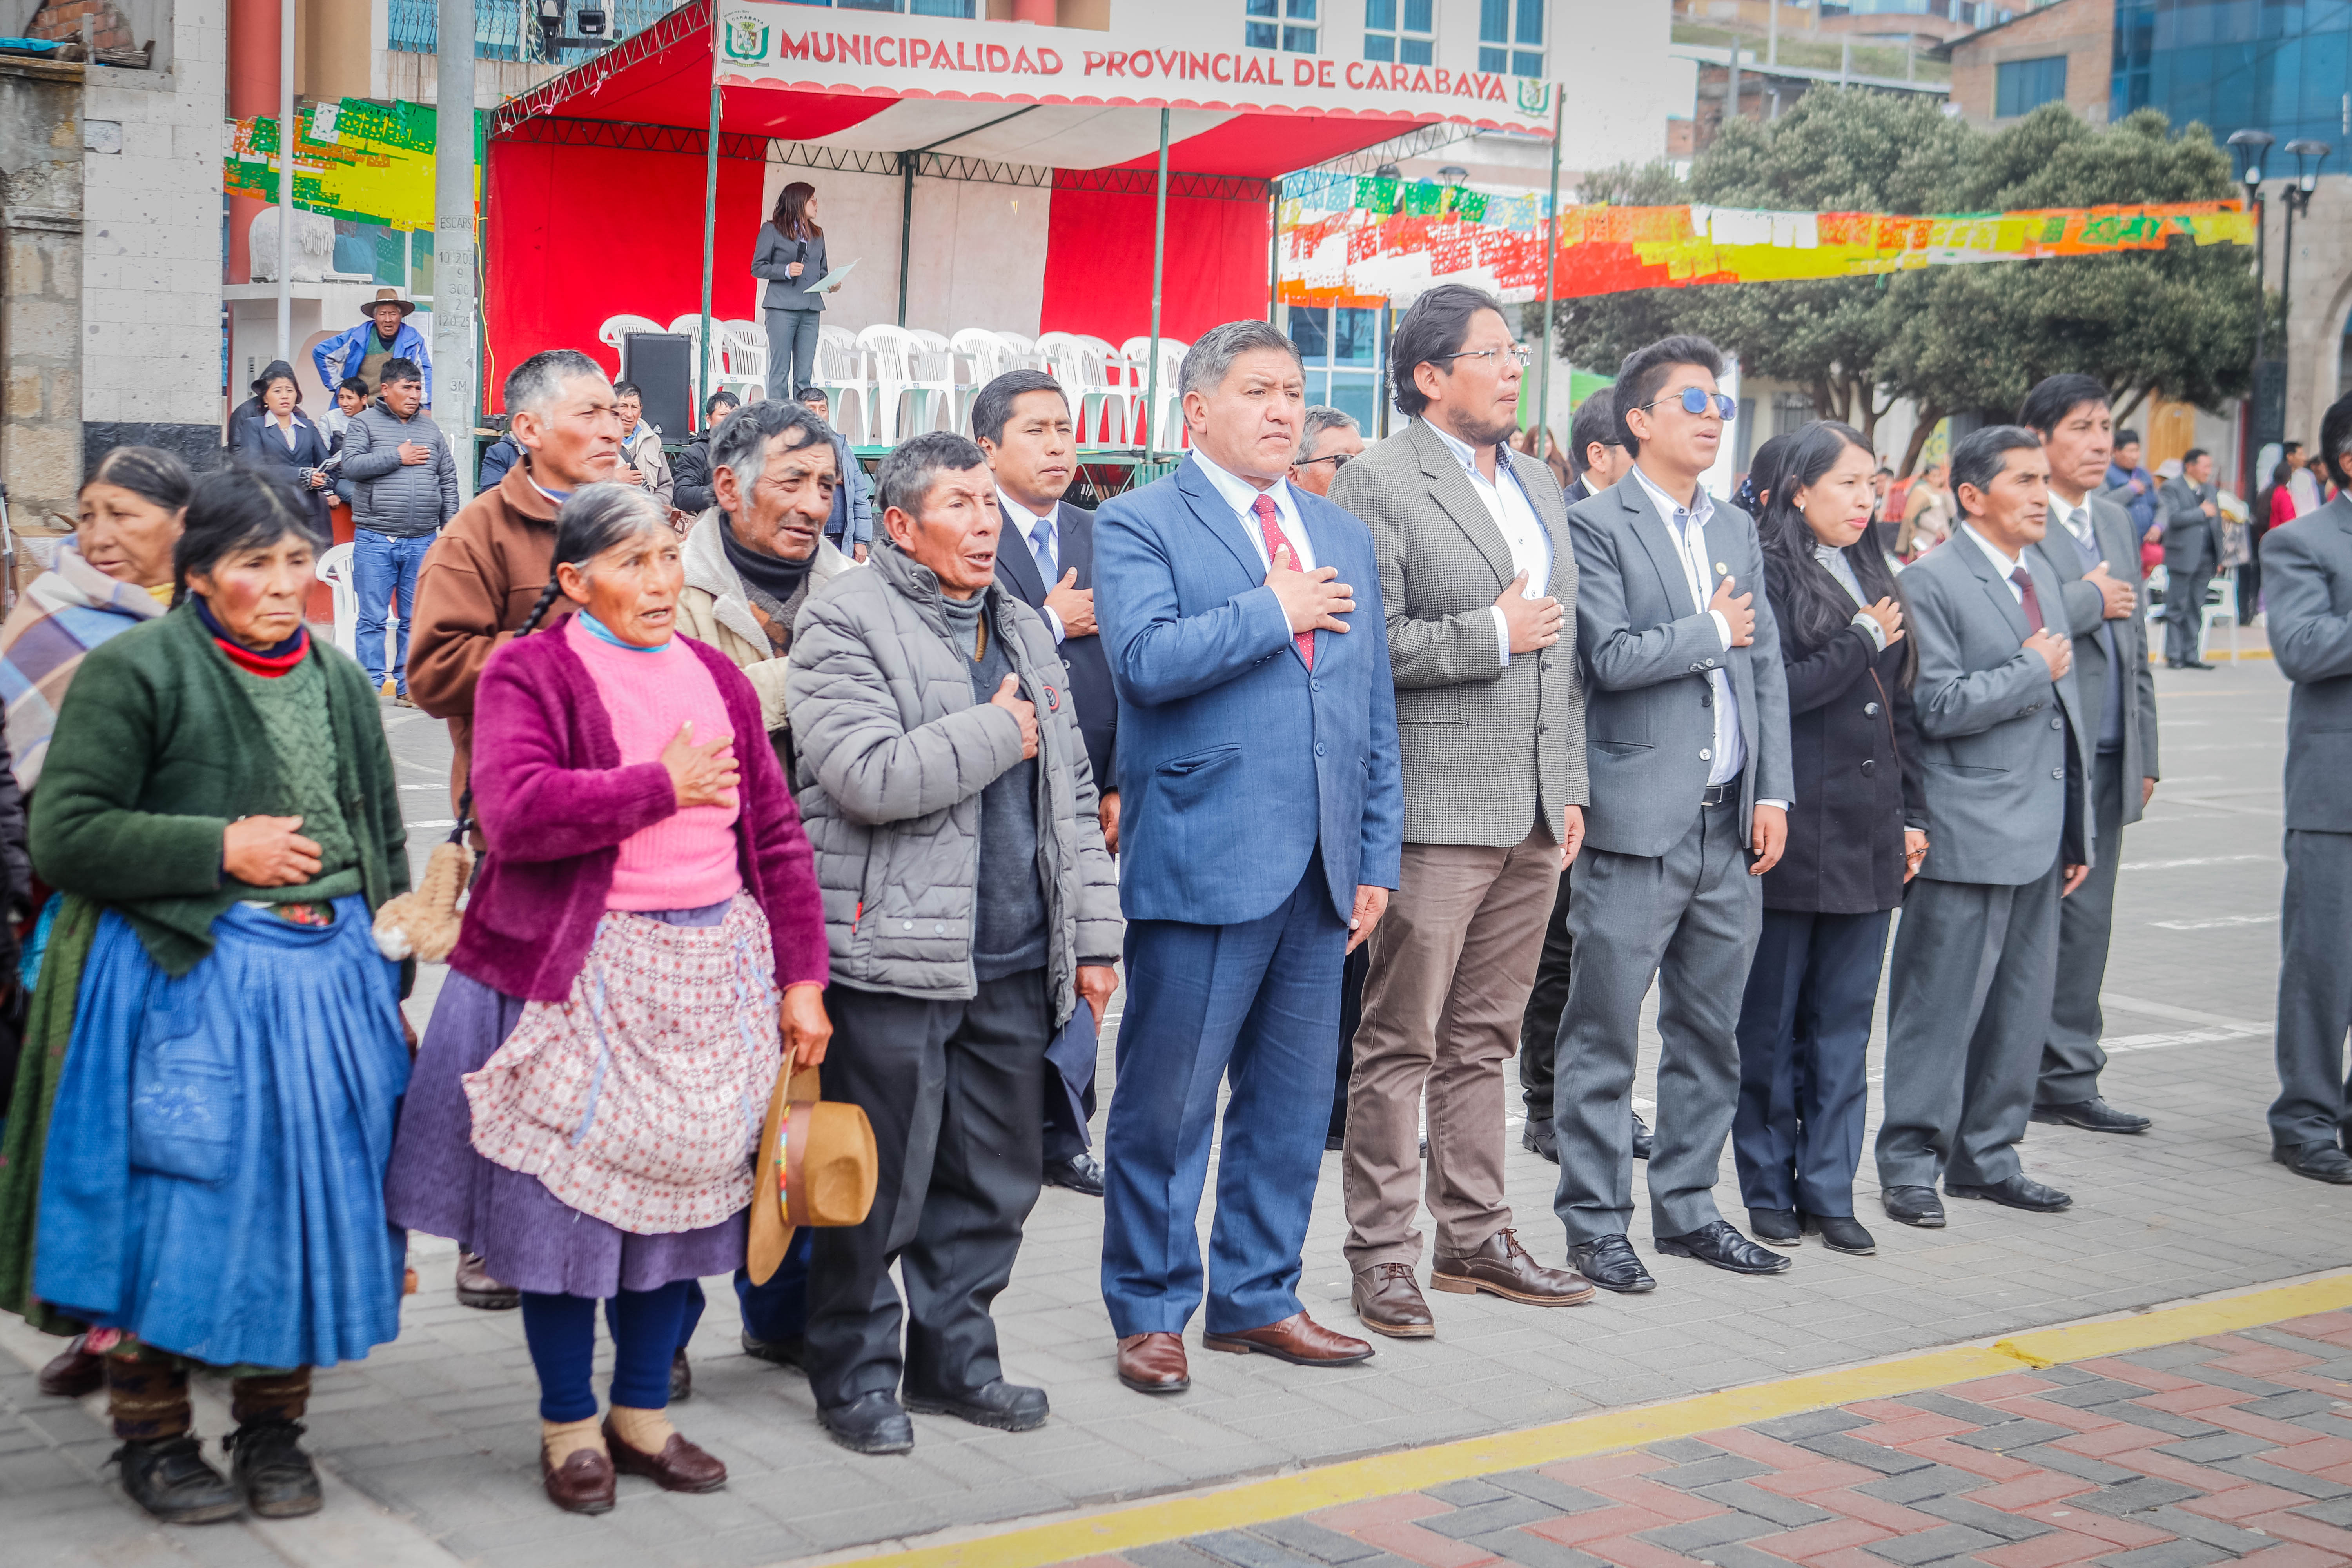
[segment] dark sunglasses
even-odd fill
[[[1737,406],[1736,401],[1728,395],[1718,393],[1711,395],[1696,386],[1684,388],[1678,398],[1679,405],[1686,412],[1695,416],[1704,416],[1711,405],[1727,424],[1734,419]],[[1637,407],[1646,411],[1667,400],[1663,396]]]
[[[1356,454],[1345,453],[1334,453],[1314,458],[1298,460],[1294,466],[1312,466],[1316,464],[1329,463],[1334,467],[1335,473],[1351,460]]]

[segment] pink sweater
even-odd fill
[[[718,686],[698,658],[677,637],[658,651],[624,648],[603,642],[576,616],[565,621],[562,635],[584,663],[610,720],[623,768],[655,762],[683,723],[692,721],[697,747],[734,733]],[[727,900],[742,888],[735,830],[740,803],[733,793],[720,805],[688,807],[639,830],[620,844],[606,908],[620,910],[665,910],[699,908]]]

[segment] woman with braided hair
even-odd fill
[[[670,1372],[694,1280],[742,1264],[760,1123],[786,1054],[802,1067],[821,1061],[831,1029],[821,997],[829,961],[812,852],[764,729],[758,694],[724,653],[676,633],[682,548],[659,501],[641,489],[606,481],[573,492],[559,511],[553,578],[521,630],[486,664],[476,698],[472,785],[487,850],[402,1115],[387,1189],[394,1223],[457,1239],[520,1292],[526,1334],[541,1387],[541,1479],[551,1500],[565,1510],[597,1514],[614,1507],[617,1468],[680,1492],[723,1486],[726,1468],[669,1425]],[[600,1426],[591,1373],[597,1301],[607,1303],[615,1347],[609,1413]],[[539,630],[561,598],[576,612]]]

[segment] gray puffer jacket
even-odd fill
[[[420,410],[406,422],[400,419],[380,403],[372,403],[349,423],[342,437],[342,476],[353,483],[352,503],[355,527],[391,536],[419,537],[432,534],[454,517],[459,506],[454,458],[449,441],[429,416]],[[431,457],[422,464],[407,465],[401,461],[398,449],[406,441],[430,449]]]
[[[785,690],[798,753],[797,803],[816,858],[835,981],[857,988],[941,1000],[970,999],[978,989],[971,957],[983,789],[1023,759],[1019,726],[1011,712],[974,698],[969,653],[950,641],[937,578],[886,539],[876,542],[867,570],[845,572],[812,589],[794,623]],[[1097,797],[1062,664],[1040,616],[992,584],[986,592],[989,632],[1009,654],[1039,721],[1037,830],[1049,927],[1048,973],[1058,1028],[1076,1006],[1075,973],[1079,963],[1112,963],[1121,949],[1117,877],[1099,832]]]

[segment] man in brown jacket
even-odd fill
[[[526,359],[506,380],[503,397],[522,457],[494,489],[478,494],[444,528],[419,571],[409,649],[409,692],[425,712],[448,721],[456,753],[451,782],[453,796],[462,795],[469,769],[471,721],[477,680],[490,655],[526,620],[551,580],[557,510],[573,489],[613,478],[620,460],[622,428],[613,385],[594,361],[575,350],[550,350]]]

